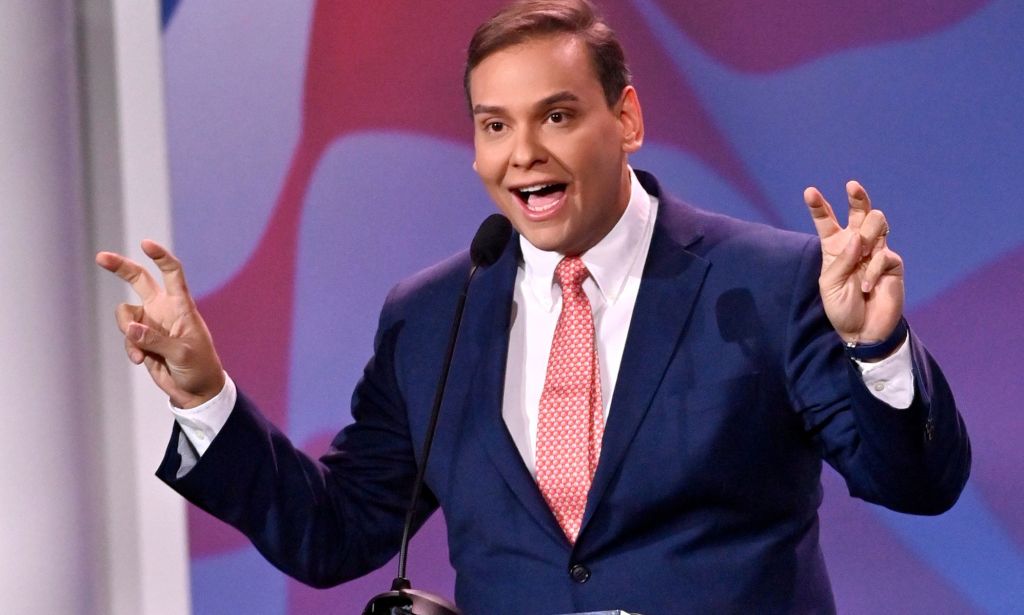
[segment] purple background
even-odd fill
[[[799,1],[752,3],[735,0],[625,0],[603,3],[607,16],[624,41],[644,108],[648,139],[633,165],[655,172],[672,193],[708,209],[811,233],[800,191],[811,183],[839,202],[845,179],[860,178],[895,229],[890,243],[908,263],[908,317],[947,370],[971,433],[975,453],[972,480],[956,508],[939,518],[906,517],[851,499],[838,476],[827,470],[822,540],[841,613],[1024,613],[1024,424],[1020,412],[1024,391],[1016,367],[1024,362],[1024,228],[1018,209],[1024,185],[1024,5],[1016,0]],[[351,420],[346,402],[370,351],[378,307],[393,282],[467,245],[478,222],[493,209],[472,169],[471,129],[461,96],[461,67],[468,36],[501,2],[464,0],[442,3],[321,0],[207,2],[164,0],[164,49],[176,245],[230,373],[295,441],[317,454],[335,431]],[[332,591],[306,589],[270,567],[236,531],[189,509],[195,613],[354,613],[391,582],[394,565]],[[452,595],[452,581],[441,520],[436,516],[416,538],[409,571],[414,585]]]

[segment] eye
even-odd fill
[[[506,127],[505,123],[498,121],[492,121],[485,123],[484,128],[485,132],[492,133],[499,133],[503,131]]]
[[[549,114],[548,118],[551,123],[558,124],[563,123],[567,118],[563,112],[556,111]]]

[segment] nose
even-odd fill
[[[513,167],[527,169],[539,163],[545,162],[547,158],[547,152],[540,140],[538,135],[534,130],[526,129],[521,129],[516,132],[510,162]]]

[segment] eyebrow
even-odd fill
[[[571,92],[566,90],[552,94],[541,100],[534,105],[535,108],[543,108],[555,104],[565,102],[578,102],[580,98]],[[505,107],[497,106],[476,104],[473,108],[473,115],[484,114],[499,114],[506,111]]]
[[[544,107],[563,102],[577,102],[580,100],[576,95],[569,91],[562,91],[551,95],[540,101],[536,106],[539,107]]]

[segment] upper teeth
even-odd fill
[[[518,189],[522,192],[536,192],[554,185],[556,185],[552,183],[550,184],[546,184],[536,185],[522,188]]]

